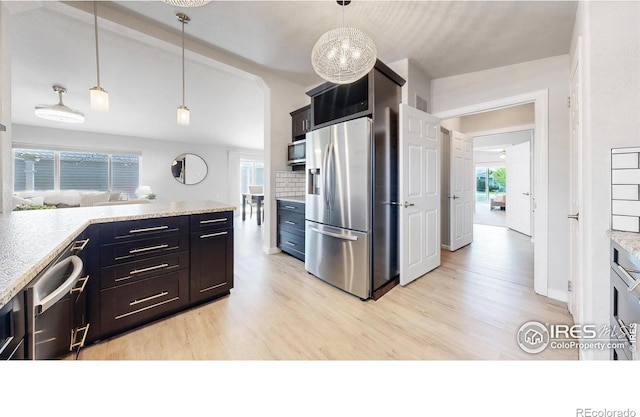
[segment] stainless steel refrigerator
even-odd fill
[[[375,292],[398,276],[397,253],[397,207],[391,204],[397,192],[397,148],[392,142],[390,134],[374,136],[372,118],[363,117],[357,119],[324,127],[307,134],[306,153],[306,175],[307,187],[306,200],[305,269],[317,277],[362,299],[375,298]]]

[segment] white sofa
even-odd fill
[[[58,208],[75,207],[83,207],[126,204],[136,204],[149,203],[150,201],[145,199],[137,200],[126,200],[122,199],[123,194],[118,191],[88,191],[66,190],[60,191],[49,190],[45,191],[23,191],[14,193],[13,198],[13,209],[22,206],[42,206],[40,205],[54,206]]]

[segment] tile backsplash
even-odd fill
[[[280,197],[305,196],[305,171],[276,171],[276,175],[275,194],[276,198]]]
[[[640,147],[633,148],[615,148],[611,150],[611,194],[612,202],[611,211],[612,215],[611,222],[611,230],[626,231],[640,233]]]

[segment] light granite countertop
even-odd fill
[[[284,197],[276,197],[276,200],[288,201],[305,203],[306,201],[306,197],[304,196],[288,196]]]
[[[608,230],[607,233],[611,240],[619,244],[622,248],[626,250],[633,256],[640,259],[640,233],[627,232]]]
[[[120,205],[11,212],[0,215],[0,309],[17,294],[79,235],[91,224],[162,217],[226,211],[234,211],[236,207],[213,201],[195,201],[191,202],[180,202]]]

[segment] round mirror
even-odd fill
[[[174,178],[179,182],[183,184],[191,185],[200,183],[206,177],[208,169],[204,160],[196,154],[182,154],[175,158],[171,165],[171,171]]]

